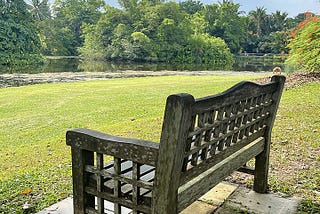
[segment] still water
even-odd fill
[[[48,73],[71,72],[111,72],[131,70],[136,71],[160,71],[164,70],[179,71],[179,70],[184,71],[198,71],[202,70],[207,71],[228,70],[237,71],[252,71],[257,72],[266,71],[270,71],[276,66],[283,67],[283,58],[268,57],[250,56],[239,56],[235,58],[235,62],[232,68],[224,69],[217,67],[205,65],[196,65],[192,64],[184,65],[179,64],[179,65],[163,63],[140,63],[120,62],[100,61],[96,61],[78,58],[60,58],[48,57],[47,62],[44,66],[34,67],[13,68],[7,67],[0,68],[0,74],[7,73]]]

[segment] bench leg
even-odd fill
[[[74,213],[77,214],[84,214],[87,206],[92,207],[94,208],[95,204],[95,201],[94,196],[88,195],[85,191],[84,187],[85,188],[87,180],[88,179],[85,173],[84,168],[86,164],[93,165],[94,163],[94,159],[93,152],[91,152],[77,148],[72,148],[72,164],[73,186],[73,201]]]
[[[268,179],[269,159],[269,148],[267,148],[261,153],[257,156],[255,158],[255,166],[254,179],[254,183],[253,190],[258,193],[265,193],[267,192],[268,184]]]

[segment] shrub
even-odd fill
[[[223,39],[210,36],[206,34],[197,34],[191,36],[190,40],[187,46],[182,53],[181,52],[177,60],[184,63],[190,63],[201,64],[214,65],[220,67],[221,69],[228,68],[233,65],[234,61],[233,55],[231,53],[227,45]]]
[[[290,32],[290,38],[291,36],[290,42],[288,46],[290,50],[288,59],[286,61],[286,66],[292,67],[296,70],[301,70],[311,72],[320,71],[320,21],[319,17],[315,16],[311,16],[311,13],[306,13],[306,19],[299,23],[298,27]]]

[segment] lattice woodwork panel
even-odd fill
[[[152,191],[155,172],[154,166],[144,165],[134,162],[114,157],[114,160],[110,162],[105,161],[110,159],[110,157],[99,153],[95,153],[95,161],[94,165],[86,165],[85,170],[89,179],[88,185],[85,188],[86,193],[94,196],[96,200],[95,207],[88,207],[86,211],[89,213],[120,213],[148,213],[151,209],[151,205]]]
[[[255,97],[253,97],[230,104],[225,105],[218,108],[208,108],[195,114],[192,119],[193,123],[190,127],[185,158],[183,167],[183,171],[187,171],[199,165],[205,161],[212,161],[216,155],[227,150],[232,146],[242,144],[245,146],[248,138],[252,139],[258,136],[257,132],[263,132],[270,114],[268,111],[269,107],[272,103],[271,94],[265,94]]]

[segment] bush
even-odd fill
[[[189,43],[182,53],[181,52],[177,60],[183,63],[190,63],[201,64],[214,65],[220,67],[221,69],[228,68],[233,65],[234,61],[233,55],[231,53],[227,45],[223,39],[210,36],[206,34],[199,34],[195,35],[192,35],[190,39]]]
[[[19,65],[19,66],[24,65],[43,63],[45,61],[39,53],[40,47],[40,42],[38,37],[35,32],[27,26],[21,23],[18,23],[11,19],[6,20],[0,20],[0,51],[1,55],[0,60],[0,65],[6,66]]]
[[[319,47],[320,41],[320,20],[317,16],[313,16],[312,17],[310,13],[306,13],[306,18],[304,21],[300,22],[297,28],[290,32],[291,39],[288,46],[290,49],[289,56],[285,63],[287,66],[292,68],[296,70],[308,71],[309,72],[320,71],[320,45]]]

